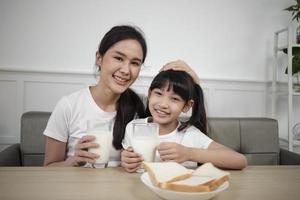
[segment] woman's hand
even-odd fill
[[[157,148],[160,155],[160,159],[163,161],[174,161],[180,163],[184,162],[189,160],[189,148],[177,143],[173,142],[163,142],[159,144]]]
[[[75,152],[74,156],[70,157],[65,161],[69,162],[72,166],[81,166],[87,163],[91,163],[92,164],[96,162],[94,161],[102,155],[99,155],[89,152],[88,151],[89,148],[96,148],[100,145],[92,142],[96,139],[95,138],[94,136],[86,135],[81,138],[75,146]]]
[[[184,71],[190,75],[193,79],[196,84],[199,84],[200,82],[200,80],[198,76],[195,72],[188,64],[181,60],[177,60],[168,63],[163,66],[160,71],[165,71],[171,69],[179,71]]]
[[[132,148],[130,146],[128,149],[124,149],[121,153],[121,165],[126,171],[131,173],[136,171],[140,166],[143,160],[142,156],[134,152]]]

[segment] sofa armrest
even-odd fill
[[[280,165],[300,165],[300,154],[295,153],[284,149],[280,149]]]
[[[0,166],[21,166],[21,159],[20,144],[14,144],[1,151],[0,154]]]

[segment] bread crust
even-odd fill
[[[218,179],[216,179],[211,183],[210,184],[210,190],[213,191],[215,190],[221,185],[225,182],[229,180],[229,176],[227,175],[225,176],[224,176]]]
[[[213,180],[210,181],[204,184],[201,184],[193,186],[182,184],[175,183],[173,182],[166,184],[166,189],[175,190],[173,191],[188,192],[209,192],[211,190],[210,185],[210,184]]]

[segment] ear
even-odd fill
[[[96,54],[95,58],[96,56],[96,62],[95,60],[96,65],[100,67],[101,65],[102,60],[102,56],[97,50]]]
[[[148,93],[147,99],[149,100],[151,94],[151,90],[149,88]]]
[[[186,113],[187,112],[189,111],[192,106],[193,108],[194,101],[193,100],[189,100],[185,105],[183,108],[182,112]]]

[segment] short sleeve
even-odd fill
[[[198,129],[194,127],[190,127],[186,132],[182,142],[183,144],[183,145],[192,147],[197,148],[203,149],[207,149],[213,140],[203,133]]]
[[[71,107],[66,98],[67,97],[63,97],[57,104],[54,109],[49,119],[45,130],[44,131],[44,135],[60,141],[63,142],[68,142],[69,132],[68,130],[70,118],[71,112]]]
[[[124,137],[122,143],[123,148],[126,149],[130,147],[132,147],[132,135],[131,137],[132,133],[132,122],[131,122],[127,124]]]

